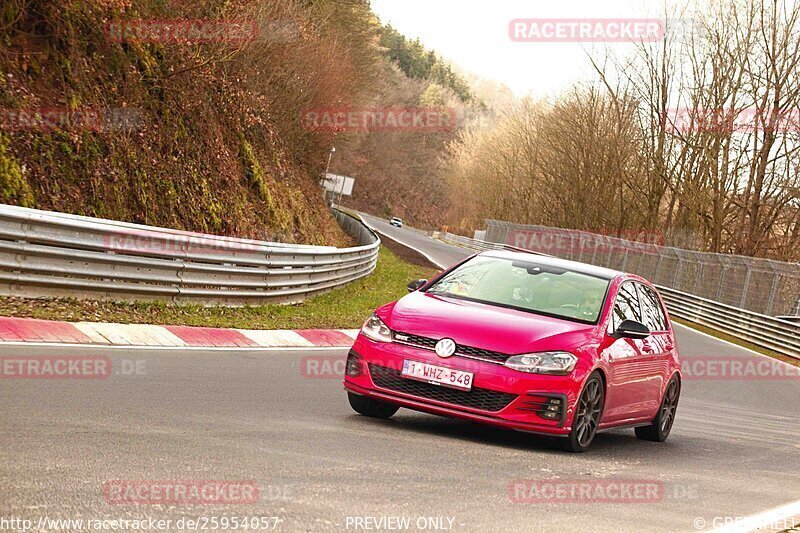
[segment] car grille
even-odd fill
[[[490,362],[503,364],[511,355],[498,352],[457,344],[455,355],[465,357],[484,360]],[[426,349],[434,350],[438,340],[426,337],[400,332],[395,332],[394,337],[397,342],[414,346]]]
[[[474,387],[471,391],[464,391],[431,384],[415,380],[403,378],[400,371],[370,363],[369,368],[373,381],[378,387],[419,397],[481,410],[495,412],[500,411],[512,402],[517,396],[513,394],[498,392]]]

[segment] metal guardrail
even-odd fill
[[[779,319],[745,310],[665,287],[657,286],[670,314],[700,324],[763,347],[800,359],[800,325],[795,325]]]
[[[56,296],[126,300],[159,300],[168,302],[240,305],[250,303],[296,303],[313,294],[329,290],[367,275],[376,268],[380,239],[360,221],[335,209],[334,214],[342,228],[357,240],[358,245],[350,248],[286,244],[201,234],[94,218],[24,208],[0,204],[0,294],[25,297]]]
[[[446,232],[433,232],[433,238],[437,238],[445,242],[466,248],[478,251],[495,250],[503,250],[516,251],[530,253],[535,253],[539,255],[547,255],[533,251],[515,247],[509,245],[485,241],[478,240]]]
[[[666,287],[657,285],[666,306],[671,315],[717,330],[738,338],[792,357],[800,359],[800,323],[794,324],[783,318],[776,318],[732,306]],[[477,251],[494,250],[509,250],[546,255],[541,253],[492,242],[481,241],[444,232],[446,233],[434,233],[434,237],[446,242]]]

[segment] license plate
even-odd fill
[[[447,368],[409,360],[404,360],[402,374],[405,378],[418,380],[433,384],[464,390],[471,390],[473,381],[473,373]]]

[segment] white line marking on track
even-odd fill
[[[390,235],[384,234],[389,238],[395,241],[404,246],[413,250],[427,258],[430,262],[442,269],[447,268],[443,264],[435,260],[427,253],[414,246],[407,243]],[[364,217],[360,217],[366,226],[379,233],[383,233],[375,227],[368,222]]]
[[[716,533],[739,533],[776,531],[780,531],[792,528],[800,522],[800,500],[798,500],[764,512],[746,517],[715,517],[715,519],[727,520],[729,522],[710,531]]]

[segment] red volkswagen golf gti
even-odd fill
[[[496,251],[474,255],[430,281],[420,280],[409,284],[410,294],[380,308],[365,322],[347,359],[344,383],[352,409],[363,415],[388,419],[401,407],[534,433],[562,436],[567,449],[578,452],[586,450],[598,430],[633,426],[639,439],[665,441],[673,425],[681,388],[680,363],[673,332],[665,308],[655,288],[643,278],[589,265],[530,254]]]

